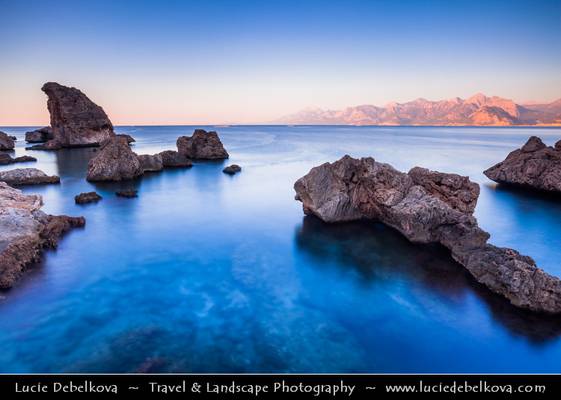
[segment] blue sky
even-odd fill
[[[384,104],[390,101],[406,101],[421,97],[432,99],[469,96],[478,92],[526,101],[530,100],[549,101],[561,97],[561,1],[313,1],[196,1],[52,1],[0,0],[0,125],[48,123],[44,94],[39,90],[43,82],[53,81],[78,87],[105,108],[115,123],[251,123],[266,122],[308,106],[336,108],[360,104]]]

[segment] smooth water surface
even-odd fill
[[[95,185],[84,181],[88,159],[94,154],[91,148],[51,152],[27,151],[40,159],[36,164],[21,164],[16,167],[35,167],[62,177],[61,185],[26,188],[25,192],[42,194],[46,213],[86,216],[87,227],[73,231],[11,290],[0,293],[0,372],[103,372],[140,371],[225,372],[561,372],[561,319],[522,312],[475,282],[441,247],[412,245],[394,231],[372,222],[328,225],[312,217],[304,217],[300,203],[294,200],[293,182],[314,166],[344,156],[371,156],[405,171],[416,165],[470,176],[482,186],[476,214],[481,226],[492,234],[491,243],[514,248],[533,257],[544,270],[561,277],[561,199],[498,187],[484,177],[482,171],[497,162],[535,133],[550,145],[561,138],[561,129],[392,127],[242,126],[216,128],[231,156],[229,161],[196,163],[192,169],[167,170],[129,183]],[[137,141],[133,148],[140,154],[175,148],[176,137],[191,133],[194,127],[118,127],[119,132],[132,134]],[[74,205],[75,194],[96,189],[104,198],[100,203],[83,206]],[[23,133],[30,128],[0,128],[19,137],[17,155],[25,154]],[[138,188],[138,199],[116,198],[116,188]],[[239,163],[244,170],[234,177],[221,173],[224,164]]]

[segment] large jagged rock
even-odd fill
[[[42,201],[41,195],[25,195],[20,191],[0,181],[0,288],[6,289],[12,287],[28,266],[40,260],[42,252],[47,248],[56,248],[59,239],[64,233],[72,228],[85,225],[85,219],[81,217],[55,216],[48,215],[41,211]]]
[[[177,140],[177,146],[179,153],[184,155],[188,158],[193,159],[204,159],[208,160],[219,159],[225,159],[230,158],[228,154],[219,138],[217,133],[213,131],[209,132],[201,129],[196,129],[191,137],[185,136],[179,137]]]
[[[164,166],[162,157],[159,153],[154,155],[139,155],[138,157],[140,161],[142,169],[144,173],[149,172],[158,172],[163,170]]]
[[[49,176],[39,169],[33,168],[20,168],[1,172],[0,173],[0,182],[4,182],[11,186],[37,185],[48,184],[56,184],[60,183],[60,178],[57,176]]]
[[[144,173],[138,156],[131,150],[125,137],[113,137],[103,143],[99,152],[89,161],[87,175],[87,181],[115,181],[130,180],[138,177]]]
[[[10,151],[14,149],[15,145],[15,141],[12,136],[0,131],[0,150],[6,151]]]
[[[505,160],[484,171],[484,174],[490,179],[500,183],[516,185],[527,187],[534,189],[555,192],[561,192],[561,141],[557,142],[554,147],[548,147],[537,136],[532,136],[523,147],[510,153]]]
[[[37,159],[33,157],[29,156],[22,156],[14,158],[13,158],[8,154],[4,153],[0,153],[0,165],[6,165],[15,163],[26,162],[32,162],[37,161]]]
[[[56,147],[73,147],[98,146],[104,141],[115,136],[112,123],[102,108],[91,101],[86,95],[76,88],[64,86],[54,82],[49,82],[43,85],[42,90],[48,97],[47,105],[50,115],[50,125],[52,129],[53,139],[49,142],[53,142],[48,149],[52,149]]]
[[[29,143],[42,143],[54,139],[53,133],[51,127],[47,126],[33,131],[26,132],[25,137],[25,141]]]
[[[446,174],[415,168],[408,174],[396,170],[390,165],[376,162],[373,158],[356,159],[346,156],[338,161],[317,166],[295,183],[296,198],[303,202],[304,213],[315,215],[327,222],[334,222],[367,219],[379,221],[397,230],[414,243],[439,243],[449,249],[453,258],[465,267],[477,280],[493,291],[504,296],[513,304],[519,307],[539,312],[561,313],[561,280],[546,273],[537,267],[530,257],[524,256],[511,249],[496,247],[487,243],[490,235],[481,229],[472,214],[478,191],[469,179],[451,174]]]

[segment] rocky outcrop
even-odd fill
[[[161,156],[164,168],[171,168],[192,167],[192,162],[189,158],[182,154],[176,151],[170,150],[166,150],[158,154]]]
[[[230,158],[228,154],[219,138],[217,133],[213,131],[209,132],[201,129],[196,129],[191,137],[185,136],[179,137],[177,140],[177,146],[179,153],[184,155],[188,158],[193,159],[204,159],[208,160],[219,159],[225,159]]]
[[[50,125],[55,143],[51,144],[50,149],[57,147],[73,147],[98,146],[104,141],[115,136],[112,123],[102,108],[91,101],[86,95],[76,88],[64,86],[54,82],[50,82],[43,85],[42,90],[48,97],[47,105],[50,115]]]
[[[130,148],[126,138],[122,137],[113,137],[102,144],[99,152],[89,161],[87,175],[87,181],[117,181],[128,180],[136,178],[143,174],[143,170],[139,158]]]
[[[12,137],[5,133],[0,131],[0,150],[6,151],[10,151],[14,149],[15,145],[15,141],[14,141],[13,137]]]
[[[549,147],[542,142],[540,138],[532,136],[523,147],[510,153],[505,160],[484,171],[484,174],[490,179],[499,183],[517,185],[545,191],[557,192],[561,192],[561,141],[556,143],[554,147]]]
[[[415,167],[409,171],[408,175],[412,178],[414,184],[421,186],[430,194],[435,196],[448,203],[453,208],[459,211],[471,214],[474,212],[480,192],[479,185],[470,181],[468,177],[452,174],[431,171],[427,169],[419,167]]]
[[[129,198],[134,198],[138,197],[138,190],[128,189],[127,190],[123,190],[116,192],[116,194],[118,197]]]
[[[53,139],[54,140],[49,140],[48,142],[37,144],[30,146],[26,147],[26,150],[37,150],[52,151],[59,150],[63,147],[62,146],[57,140]]]
[[[453,258],[461,264],[480,282],[496,293],[505,296],[513,305],[538,312],[561,313],[561,280],[546,273],[537,267],[532,259],[511,249],[496,247],[487,243],[490,235],[481,229],[472,215],[477,190],[467,178],[415,168],[408,174],[396,170],[390,165],[376,162],[373,158],[356,159],[346,156],[336,162],[324,164],[314,168],[305,176],[295,183],[296,198],[303,202],[304,213],[315,215],[327,222],[349,221],[363,219],[369,219],[379,221],[397,230],[414,243],[439,243],[449,249]]]
[[[158,172],[163,170],[164,166],[162,157],[159,153],[154,155],[140,155],[138,156],[142,169],[144,173],[149,172]]]
[[[0,182],[0,288],[4,289],[12,287],[28,266],[39,261],[43,250],[49,248],[56,248],[59,238],[69,229],[85,225],[84,217],[51,216],[41,211],[42,201],[41,195],[25,195],[20,191]]]
[[[6,165],[15,163],[26,162],[32,162],[37,161],[37,159],[33,157],[29,156],[22,156],[14,158],[13,158],[8,154],[4,153],[0,153],[0,165]]]
[[[0,182],[4,182],[11,186],[37,185],[46,184],[56,184],[60,183],[60,178],[57,176],[49,176],[39,169],[31,168],[20,168],[1,172],[0,173]]]
[[[26,142],[31,143],[42,143],[54,139],[53,133],[51,127],[45,127],[32,131],[26,132],[25,137]]]
[[[95,192],[86,192],[75,196],[75,203],[77,204],[81,204],[96,203],[101,200],[102,200],[102,196]]]
[[[126,139],[128,144],[131,144],[136,142],[136,141],[131,135],[125,134],[119,134],[115,135],[118,137],[122,137]]]
[[[228,166],[223,169],[223,172],[230,175],[233,175],[239,172],[241,172],[241,168],[240,166],[236,164],[231,164],[233,165]]]

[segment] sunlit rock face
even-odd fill
[[[225,159],[229,158],[229,155],[225,149],[217,133],[213,131],[209,132],[201,129],[196,129],[191,137],[183,136],[178,138],[177,143],[178,152],[190,159],[205,159],[209,160],[216,159]]]
[[[64,233],[72,228],[85,225],[85,219],[81,217],[53,216],[46,214],[40,210],[43,204],[41,196],[37,195],[25,195],[21,191],[8,186],[5,182],[0,182],[0,288],[8,288],[13,286],[23,273],[27,266],[40,260],[43,249],[56,247],[59,239]]]
[[[372,158],[354,159],[348,155],[333,163],[326,163],[314,168],[295,183],[296,199],[302,201],[304,213],[314,215],[327,222],[336,222],[368,219],[381,222],[397,230],[413,243],[439,243],[449,249],[453,258],[465,267],[475,279],[493,291],[507,298],[513,305],[539,312],[561,313],[561,281],[538,268],[532,259],[508,248],[501,248],[488,244],[489,234],[481,229],[472,214],[479,194],[479,187],[466,177],[432,171],[416,167],[406,174],[395,169],[390,165],[377,162]]]
[[[490,179],[499,183],[512,184],[545,191],[556,192],[561,192],[561,141],[556,143],[555,147],[548,147],[538,137],[532,136],[523,147],[512,152],[504,160],[483,172]]]
[[[116,136],[104,142],[103,143],[99,152],[89,161],[88,165],[87,180],[92,181],[121,181],[134,179],[142,175],[144,171],[138,155],[131,150],[126,137]]]
[[[73,147],[96,146],[115,135],[112,123],[102,108],[91,101],[86,95],[76,88],[64,86],[54,82],[49,82],[43,85],[42,90],[48,97],[47,105],[49,112],[53,139],[50,147]]]

